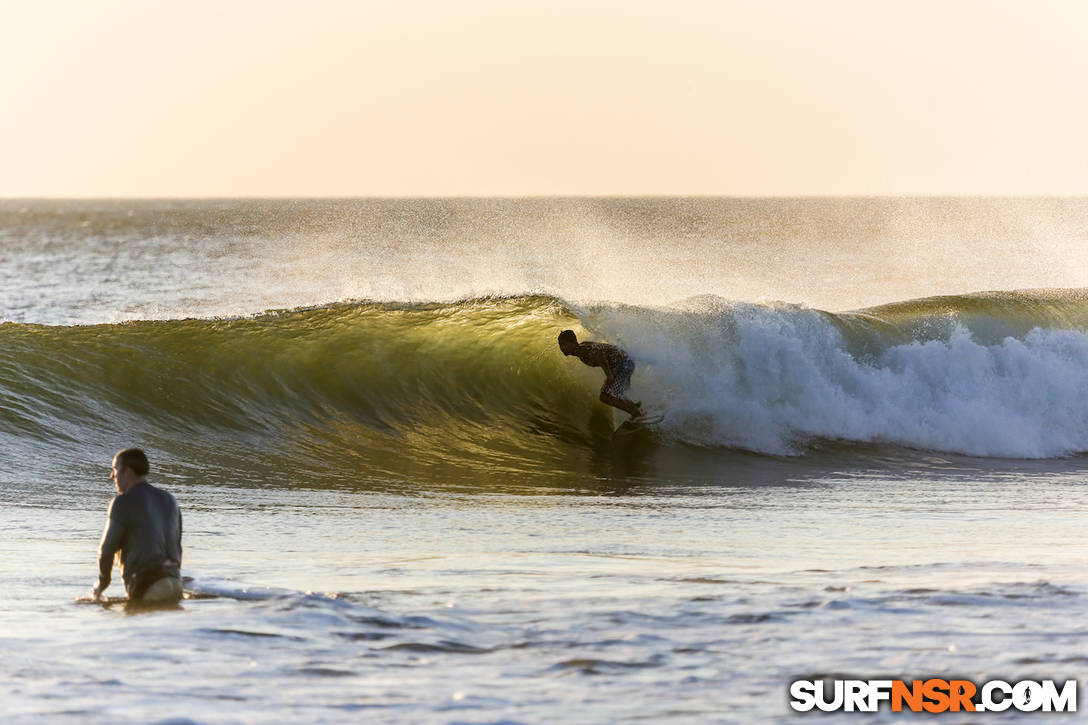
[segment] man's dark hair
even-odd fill
[[[569,329],[561,332],[558,337],[558,342],[561,344],[565,342],[570,342],[576,344],[578,343],[576,335],[574,331]]]
[[[116,456],[119,469],[129,467],[137,476],[146,476],[150,469],[149,462],[145,454],[141,449],[134,448],[130,448],[120,451]]]

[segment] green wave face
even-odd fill
[[[130,441],[149,441],[179,463],[227,458],[260,479],[269,476],[268,460],[281,475],[351,478],[361,473],[405,479],[431,468],[456,469],[460,478],[473,473],[563,470],[571,448],[593,444],[585,420],[596,420],[598,429],[611,432],[611,422],[582,385],[592,372],[578,370],[559,353],[555,340],[558,330],[578,326],[578,321],[557,299],[526,296],[429,305],[350,304],[272,313],[248,319],[144,322],[78,327],[0,325],[0,384],[5,402],[0,409],[0,437],[68,454],[81,449],[99,456]]]

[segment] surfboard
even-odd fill
[[[625,433],[643,429],[661,422],[665,416],[661,413],[656,415],[648,415],[638,420],[630,419],[624,422],[616,428],[615,433]]]

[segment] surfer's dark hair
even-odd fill
[[[558,342],[561,344],[565,342],[570,342],[576,344],[578,343],[577,337],[574,331],[569,329],[561,332],[558,337]]]
[[[149,462],[145,454],[141,449],[133,448],[129,448],[119,452],[116,456],[119,470],[128,467],[138,476],[146,476],[150,469]]]

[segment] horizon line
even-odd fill
[[[1064,200],[1088,199],[1088,194],[1046,194],[1036,193],[1014,194],[917,194],[897,193],[893,194],[759,194],[734,195],[726,194],[561,194],[487,195],[458,194],[454,195],[220,195],[204,196],[156,195],[142,196],[0,196],[0,202],[79,201],[333,201],[367,200],[386,201],[466,200],[619,200],[623,199],[668,200],[696,199],[743,200],[831,200],[920,199],[943,200],[992,199],[1022,200],[1037,199]]]

